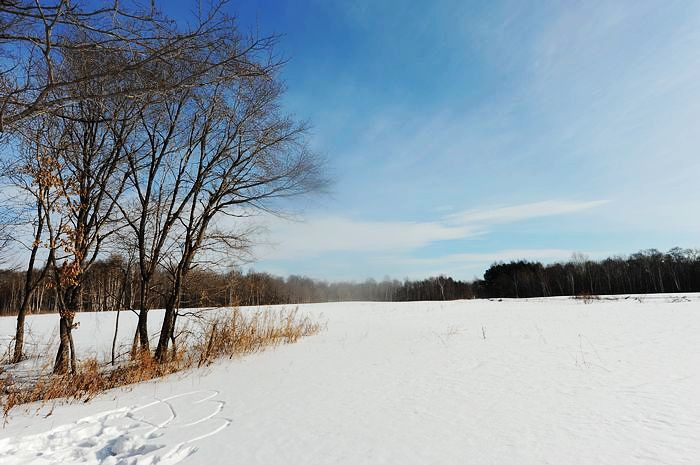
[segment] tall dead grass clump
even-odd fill
[[[236,308],[232,312],[206,321],[204,330],[200,333],[204,335],[193,347],[193,354],[198,366],[207,365],[217,358],[226,357],[231,358],[235,356],[252,353],[265,348],[298,341],[300,338],[318,333],[321,328],[320,324],[298,314],[298,308],[291,310],[266,310],[251,312],[243,312]]]
[[[105,390],[159,378],[195,366],[209,365],[218,358],[248,354],[283,344],[296,342],[303,337],[318,333],[322,326],[305,316],[300,316],[297,308],[290,310],[260,310],[252,312],[243,312],[237,308],[212,318],[202,318],[200,330],[178,344],[178,349],[166,363],[158,363],[149,352],[141,352],[134,358],[115,367],[108,362],[100,364],[96,358],[88,359],[79,364],[75,374],[53,374],[48,367],[41,370],[34,377],[20,381],[13,379],[12,374],[0,372],[0,406],[6,419],[10,410],[16,406],[33,402],[45,402],[57,399],[80,400],[86,402]]]

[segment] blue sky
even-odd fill
[[[295,204],[296,221],[259,217],[269,231],[256,249],[254,268],[283,275],[302,274],[322,279],[416,278],[442,273],[466,279],[481,275],[491,262],[515,257],[550,261],[567,259],[575,250],[596,257],[634,252],[644,248],[697,247],[700,230],[700,8],[700,2],[646,1],[477,2],[455,1],[418,2],[297,0],[232,2],[229,9],[239,17],[241,29],[282,34],[278,51],[290,60],[282,75],[288,87],[284,109],[313,124],[311,144],[328,159],[335,183],[329,195]]]

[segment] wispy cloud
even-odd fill
[[[332,252],[410,252],[437,242],[472,238],[488,234],[494,225],[574,213],[590,209],[606,204],[605,200],[579,202],[558,200],[551,200],[524,204],[469,210],[444,216],[434,221],[364,221],[338,216],[317,217],[301,222],[290,221],[278,218],[265,218],[264,222],[269,234],[268,245],[259,247],[258,254],[261,259],[276,260],[313,257]],[[454,260],[469,258],[484,257],[479,254],[454,254]]]
[[[552,200],[548,201],[538,202],[518,205],[496,207],[494,208],[470,210],[458,213],[452,214],[445,218],[449,221],[464,224],[486,224],[505,223],[565,214],[591,209],[608,203],[608,200],[602,200],[583,202],[561,201]]]
[[[442,256],[426,258],[392,258],[387,260],[394,263],[398,263],[413,266],[430,267],[439,266],[443,266],[451,264],[461,264],[468,265],[493,263],[499,261],[522,260],[553,260],[569,258],[572,254],[572,250],[566,249],[506,249],[493,252],[475,253],[459,253]],[[589,252],[586,255],[590,256]]]
[[[258,252],[262,259],[276,259],[307,258],[330,252],[359,252],[395,250],[409,250],[424,246],[432,242],[471,237],[479,233],[466,225],[450,226],[440,222],[399,222],[377,221],[360,221],[342,217],[331,216],[312,218],[298,222],[274,218],[264,220],[265,226],[269,233],[269,245]]]

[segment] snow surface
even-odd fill
[[[699,464],[700,456],[700,295],[608,298],[589,304],[566,298],[490,301],[391,303],[347,303],[304,305],[299,309],[328,324],[325,331],[300,342],[171,377],[105,393],[93,401],[13,411],[6,426],[0,430],[0,464],[266,464],[660,464]],[[80,354],[106,357],[110,348],[114,313],[80,314],[81,327],[74,333]],[[34,341],[55,331],[56,315],[30,317]],[[120,342],[126,345],[134,333],[135,316],[124,312]],[[0,338],[12,334],[15,319],[0,317]],[[157,329],[159,312],[152,312],[153,330]]]

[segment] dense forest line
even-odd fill
[[[680,292],[700,292],[700,250],[674,248],[664,254],[652,248],[626,257],[613,257],[598,261],[575,255],[570,261],[545,265],[539,262],[517,261],[493,264],[484,274],[484,279],[469,282],[441,276],[420,280],[367,280],[363,282],[327,282],[294,275],[284,278],[266,273],[231,271],[225,273],[194,269],[184,284],[180,300],[182,307],[213,307],[239,305],[264,305],[343,301],[397,301],[448,300],[478,298],[519,298],[548,296]],[[105,260],[97,260],[91,268],[78,300],[82,311],[99,311],[137,308],[140,296],[137,270],[123,258],[115,255]],[[0,314],[7,315],[15,314],[22,299],[24,273],[7,270],[0,272]],[[55,311],[57,304],[52,287],[42,286],[32,297],[31,309],[33,313]],[[159,270],[154,279],[150,296],[152,308],[162,308],[166,302],[169,277],[165,270]]]
[[[520,261],[494,264],[485,272],[483,281],[476,281],[474,292],[480,297],[511,297],[518,298],[573,295],[633,294],[680,292],[700,292],[700,250],[674,248],[665,253],[654,249],[644,250],[626,257],[612,257],[597,261],[575,254],[569,262],[544,265],[537,262]]]

